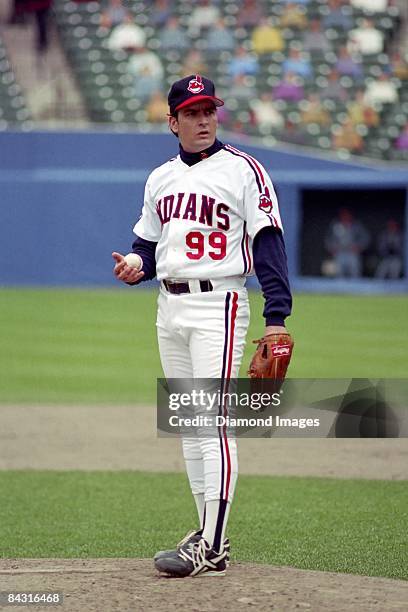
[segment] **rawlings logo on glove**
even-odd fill
[[[289,345],[277,345],[279,346],[275,346],[272,348],[272,352],[273,356],[286,355],[290,355],[291,353],[292,347]]]

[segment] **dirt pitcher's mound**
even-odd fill
[[[225,577],[206,577],[174,579],[158,577],[151,560],[139,559],[94,559],[90,560],[70,559],[17,559],[12,560],[0,560],[0,579],[2,591],[58,591],[63,593],[64,599],[62,606],[32,607],[38,612],[48,612],[52,609],[70,612],[126,612],[167,611],[210,612],[221,610],[238,612],[252,610],[259,612],[269,610],[290,612],[299,610],[345,612],[362,611],[385,612],[406,610],[408,583],[401,581],[326,572],[307,571],[284,567],[236,563],[231,565]]]

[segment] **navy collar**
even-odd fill
[[[216,153],[223,148],[224,145],[216,138],[214,142],[210,147],[200,152],[194,153],[186,152],[179,143],[179,148],[180,156],[183,162],[189,166],[192,166],[197,163],[211,156]]]

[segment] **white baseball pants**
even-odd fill
[[[247,291],[241,284],[234,289],[220,289],[210,292],[174,295],[161,288],[158,300],[157,328],[160,356],[165,378],[218,378],[226,391],[229,379],[238,377],[249,321],[249,307]],[[203,438],[195,437],[183,438],[183,452],[191,488],[193,495],[204,494],[206,502],[216,500],[232,501],[238,472],[237,449],[235,440],[227,437],[225,428],[218,427],[218,438]],[[234,287],[234,283],[225,285]]]

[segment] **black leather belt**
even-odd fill
[[[172,294],[182,294],[191,293],[189,285],[187,282],[171,282],[163,279],[163,283],[167,291]],[[211,281],[207,280],[200,280],[199,283],[201,292],[208,292],[213,291],[213,287]]]

